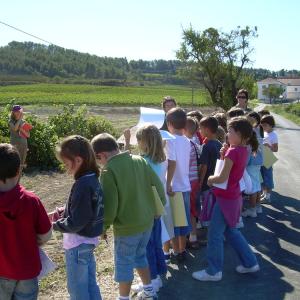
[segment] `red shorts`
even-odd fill
[[[200,189],[199,185],[199,181],[197,180],[190,182],[191,186],[190,201],[190,211],[192,216],[194,217],[198,217],[199,213],[197,209],[197,199],[199,196]]]

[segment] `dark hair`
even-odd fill
[[[177,108],[173,108],[167,113],[166,118],[167,124],[170,123],[174,128],[178,130],[180,129],[184,129],[186,124],[187,117],[185,112],[182,108],[176,107]]]
[[[10,144],[5,143],[1,143],[0,146],[0,167],[1,165],[0,172],[0,180],[4,182],[5,183],[7,179],[15,177],[17,175],[20,168],[20,162],[21,164],[19,153],[17,149],[13,146]]]
[[[234,117],[229,121],[228,125],[228,129],[233,127],[234,131],[235,131],[240,133],[242,140],[246,141],[247,144],[251,145],[253,153],[254,152],[256,152],[258,148],[258,143],[255,132],[254,131],[251,124],[250,123],[245,117]]]
[[[176,100],[170,96],[165,96],[164,98],[163,96],[163,100],[162,105],[164,109],[166,104],[168,102],[173,102],[175,106],[177,105]]]
[[[258,111],[258,115],[259,114],[261,118],[265,115],[270,115],[270,111],[265,109],[261,109],[263,110]]]
[[[219,125],[223,128],[226,133],[227,129],[227,118],[226,114],[221,112],[218,112],[214,114],[213,117],[215,117],[217,120]]]
[[[263,123],[269,124],[272,128],[275,127],[275,121],[273,116],[271,115],[264,115],[261,119],[261,124],[265,124]]]
[[[196,118],[199,123],[203,117],[203,115],[200,111],[196,110],[195,111],[191,111],[187,113],[187,116],[190,117]]]
[[[222,126],[218,126],[216,133],[216,139],[219,140],[222,144],[226,142],[226,133],[223,127]]]
[[[110,152],[114,151],[119,150],[119,147],[114,137],[111,135],[107,133],[103,133],[94,137],[91,142],[93,149],[95,153],[106,152]]]
[[[227,115],[230,119],[236,117],[240,116],[244,116],[244,114],[245,114],[243,109],[236,107],[234,107],[230,109],[227,113]]]
[[[197,119],[192,117],[188,116],[186,122],[186,127],[185,125],[186,130],[188,130],[191,134],[195,134],[195,132],[199,129],[199,125]]]
[[[208,116],[210,117],[204,117],[200,122],[200,126],[207,128],[211,131],[212,134],[216,134],[218,129],[218,122],[216,118],[212,116]]]
[[[76,156],[81,157],[83,161],[78,171],[74,174],[74,178],[77,179],[81,176],[88,172],[94,172],[98,177],[100,173],[97,165],[95,153],[94,153],[90,143],[87,139],[81,136],[77,135],[73,135],[68,137],[67,137],[57,146],[56,153],[57,157],[61,162],[63,158],[74,161]]]
[[[263,129],[260,124],[261,120],[261,118],[259,114],[257,112],[253,111],[249,113],[246,115],[256,120],[257,125],[259,128],[259,133],[262,138],[264,135]]]
[[[237,94],[238,97],[238,95],[243,93],[245,96],[247,101],[249,99],[248,96],[248,91],[245,89],[240,89]]]

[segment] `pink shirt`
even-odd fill
[[[235,147],[230,147],[224,156],[228,158],[233,162],[233,165],[229,175],[227,189],[225,190],[218,188],[213,188],[213,192],[220,207],[225,219],[227,223],[230,227],[235,227],[238,221],[240,215],[242,200],[239,182],[243,175],[248,159],[248,154],[247,147],[239,146]]]

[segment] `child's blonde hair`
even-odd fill
[[[143,155],[148,156],[149,156],[151,160],[155,163],[160,163],[166,160],[166,157],[163,148],[163,143],[161,135],[159,129],[153,125],[145,125],[137,131],[136,136],[141,151]]]

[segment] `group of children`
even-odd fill
[[[67,278],[67,287],[71,299],[102,299],[96,276],[96,265],[94,251],[101,238],[105,238],[107,230],[112,226],[114,237],[115,281],[119,283],[119,299],[129,299],[131,290],[137,293],[137,299],[155,299],[162,284],[161,276],[166,274],[169,261],[180,264],[187,258],[187,248],[196,249],[207,243],[207,268],[193,273],[191,277],[203,281],[217,281],[222,279],[224,237],[237,253],[241,263],[235,268],[238,273],[255,272],[259,270],[257,259],[237,226],[241,215],[254,217],[261,212],[261,200],[270,201],[270,193],[273,187],[272,168],[263,167],[263,147],[268,147],[275,153],[278,149],[278,141],[274,129],[274,119],[267,111],[263,111],[264,117],[236,106],[228,112],[204,116],[197,111],[187,113],[177,106],[174,98],[166,97],[163,102],[166,117],[163,129],[170,132],[172,139],[163,140],[160,130],[153,125],[147,125],[139,129],[136,135],[140,155],[133,155],[130,151],[130,130],[125,131],[126,151],[122,152],[114,137],[106,133],[99,134],[89,142],[86,138],[76,135],[65,138],[57,148],[57,157],[64,165],[67,171],[75,180],[65,206],[48,215],[38,197],[19,184],[22,161],[18,150],[10,144],[0,144],[0,227],[5,237],[0,240],[0,294],[5,299],[37,299],[38,291],[37,277],[42,268],[39,256],[39,246],[51,239],[51,230],[63,233]],[[246,169],[253,183],[249,198],[249,207],[242,212],[243,198],[240,183]],[[174,224],[171,206],[179,194],[183,202],[185,226]],[[199,225],[208,230],[207,237],[198,240],[197,229]],[[220,173],[215,174],[216,163],[219,159],[224,161]],[[137,285],[132,286],[135,268],[140,278]],[[236,97],[248,97],[247,91],[241,90]],[[208,199],[214,199],[210,204],[210,215],[206,213]],[[203,222],[204,214],[209,215],[209,222]],[[163,208],[163,213],[157,209],[157,201]],[[227,181],[226,189],[217,186]]]

